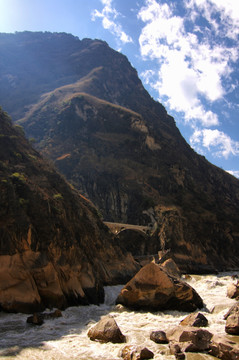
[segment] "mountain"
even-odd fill
[[[148,224],[155,230],[142,252],[139,248],[137,255],[153,254],[162,249],[171,249],[175,260],[182,270],[197,272],[239,268],[239,180],[212,164],[193,150],[182,137],[173,119],[161,104],[153,100],[144,88],[135,70],[125,56],[113,50],[104,41],[87,39],[81,40],[68,34],[34,33],[21,33],[0,35],[0,46],[1,52],[0,65],[1,95],[2,103],[18,123],[23,126],[29,138],[34,138],[36,148],[45,156],[52,160],[61,173],[85,196],[93,202],[102,214],[105,220],[143,225]]]
[[[7,113],[0,109],[0,257],[0,309],[7,311],[29,312],[38,311],[46,307],[57,307],[64,308],[71,305],[103,302],[104,295],[103,285],[124,282],[137,272],[137,267],[131,255],[124,253],[116,246],[112,246],[113,240],[108,228],[103,224],[94,206],[69,185],[31,146],[24,136],[21,128],[17,125],[13,126]]]

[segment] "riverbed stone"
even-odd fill
[[[203,327],[209,326],[208,325],[208,321],[206,317],[201,313],[200,312],[196,312],[196,313],[189,314],[188,316],[183,319],[180,323],[180,325],[185,326]]]
[[[213,334],[207,330],[199,328],[188,326],[179,326],[169,330],[166,334],[168,339],[170,343],[170,349],[173,345],[177,344],[178,348],[180,348],[180,352],[199,352],[204,351],[209,349],[209,345]]]
[[[239,296],[239,283],[237,282],[236,284],[234,283],[229,284],[227,288],[227,296],[230,298],[238,298]]]
[[[121,356],[124,360],[139,360],[150,359],[154,358],[154,353],[147,348],[143,346],[129,345],[127,345],[122,349]]]
[[[203,307],[203,301],[197,292],[189,285],[185,282],[168,274],[161,266],[152,262],[144,266],[124,287],[121,291],[116,300],[116,304],[121,304],[127,307],[137,310],[162,311],[168,309],[186,311],[190,312]]]
[[[122,333],[115,320],[112,316],[108,315],[108,316],[103,317],[99,322],[88,331],[88,337],[93,341],[97,341],[107,343],[107,342],[118,343],[122,343],[126,342],[126,338]]]
[[[214,335],[209,346],[210,348],[208,353],[213,356],[219,359],[226,360],[235,360],[239,359],[239,345],[235,343],[235,342],[228,339],[223,336]]]
[[[156,331],[152,331],[150,335],[150,339],[156,343],[164,344],[168,343],[168,340],[165,332],[160,330]]]

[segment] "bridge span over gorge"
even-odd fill
[[[128,224],[120,223],[108,222],[104,222],[104,223],[111,231],[112,232],[117,235],[117,234],[121,232],[121,231],[128,230],[128,229],[142,232],[147,235],[149,235],[152,231],[152,226],[150,226],[144,225],[146,226],[138,225]]]

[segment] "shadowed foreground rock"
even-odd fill
[[[121,304],[130,308],[135,309],[157,311],[168,309],[187,311],[193,311],[204,306],[201,298],[191,286],[179,279],[169,275],[159,264],[151,263],[144,266],[125,286],[121,291],[116,300],[116,304]]]
[[[103,342],[104,343],[108,342],[117,343],[122,343],[126,342],[126,338],[122,333],[113,317],[111,316],[107,316],[103,318],[100,321],[88,331],[88,336],[90,340]]]

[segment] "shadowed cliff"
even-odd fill
[[[135,273],[137,269],[131,255],[123,254],[118,247],[112,247],[112,237],[106,227],[100,219],[94,206],[69,185],[30,145],[24,136],[22,128],[17,125],[13,126],[7,114],[0,107],[0,308],[6,311],[30,312],[40,310],[46,307],[58,307],[63,308],[72,305],[93,303],[97,304],[103,301],[104,297],[103,285],[123,282]]]

